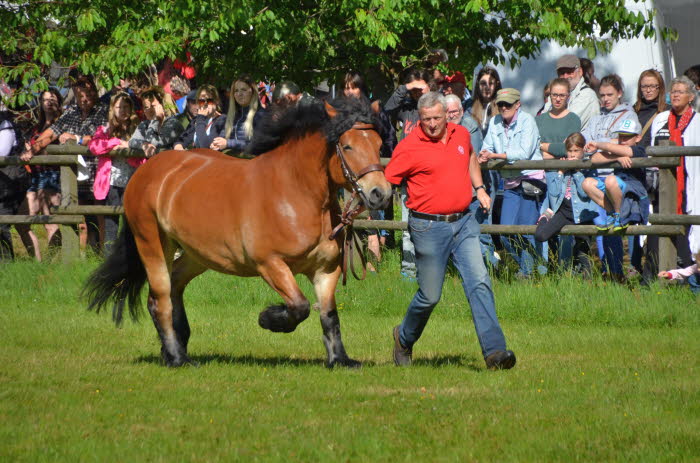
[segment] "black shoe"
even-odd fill
[[[504,351],[497,351],[491,354],[485,358],[487,368],[493,370],[510,369],[514,367],[516,363],[516,358],[514,353],[509,350]]]
[[[393,332],[394,344],[393,352],[393,356],[394,362],[396,366],[410,366],[412,362],[412,349],[403,347],[400,342],[399,331],[400,325],[393,328]]]

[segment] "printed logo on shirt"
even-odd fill
[[[665,141],[670,140],[670,132],[668,128],[668,124],[667,124],[660,129],[659,129],[656,135],[654,143],[655,146],[659,146],[661,141]]]
[[[463,155],[465,154],[465,151],[462,145],[459,145],[457,148],[458,152]]]

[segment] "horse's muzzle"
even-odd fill
[[[378,186],[374,186],[376,187],[371,188],[366,196],[366,200],[367,204],[365,204],[366,207],[373,210],[382,209],[387,206],[392,196],[392,192],[391,188],[385,188]]]

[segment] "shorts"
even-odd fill
[[[616,176],[614,176],[621,191],[623,195],[624,195],[627,189],[627,185],[620,177]],[[596,187],[601,191],[604,193],[606,192],[605,182],[603,178],[598,178]]]
[[[40,190],[53,190],[57,192],[61,192],[60,181],[60,175],[58,170],[42,170],[32,175],[32,183],[28,191],[32,192],[36,192]]]

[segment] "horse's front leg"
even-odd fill
[[[320,319],[323,332],[323,340],[328,356],[326,364],[327,368],[332,368],[336,365],[351,367],[357,367],[362,366],[360,362],[350,359],[345,350],[341,337],[339,317],[336,307],[335,294],[336,287],[341,273],[339,265],[336,269],[329,273],[320,268],[311,278],[318,301],[320,312]]]
[[[299,288],[293,274],[285,262],[280,259],[274,259],[259,265],[258,270],[260,274],[267,283],[281,295],[286,304],[270,306],[259,314],[259,325],[263,328],[271,331],[288,333],[294,331],[298,325],[308,317],[310,310],[310,304]]]

